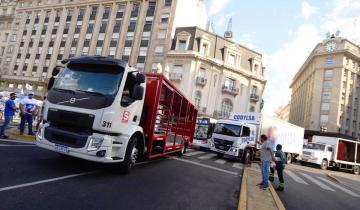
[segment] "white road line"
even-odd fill
[[[299,183],[308,185],[308,183],[306,182],[301,178],[294,173],[288,170],[284,170],[284,172],[288,175],[295,181]]]
[[[199,166],[210,169],[218,171],[229,174],[233,175],[238,176],[239,174],[235,172],[226,170],[211,166],[188,160],[178,158],[174,157],[170,157],[170,159],[172,159],[183,162]]]
[[[213,162],[220,164],[225,164],[226,162],[226,160],[222,159],[217,159],[217,160]]]
[[[25,147],[23,146],[28,147],[33,147],[37,145],[14,145],[4,144],[0,144],[0,147]]]
[[[243,164],[239,163],[235,163],[231,166],[235,168],[242,169],[243,168]]]
[[[307,174],[300,172],[299,172],[300,174],[309,180],[317,185],[323,189],[331,191],[335,191],[335,190],[326,185],[319,181]]]
[[[209,154],[208,154],[198,157],[198,159],[205,160],[211,159],[212,158],[216,156],[217,156],[217,154],[211,153]]]
[[[34,145],[37,143],[33,142],[29,142],[14,140],[10,140],[0,139],[0,142],[10,142],[15,143],[13,142],[18,143],[29,144]]]
[[[0,192],[6,191],[14,189],[26,187],[40,184],[57,181],[71,178],[81,176],[95,173],[100,171],[89,171],[91,172],[86,172],[82,173],[69,175],[55,178],[42,180],[38,181],[21,184],[7,187],[0,188]]]
[[[193,156],[201,154],[202,154],[206,153],[202,151],[195,151],[193,152],[185,153],[184,156]]]
[[[341,186],[336,184],[331,181],[327,180],[326,178],[320,177],[318,178],[325,182],[337,188],[350,195],[354,197],[360,197],[360,195],[353,192]]]

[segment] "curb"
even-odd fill
[[[244,168],[243,177],[242,175],[241,189],[240,193],[238,206],[237,210],[247,210],[247,184],[248,170],[250,170],[257,171],[251,168]],[[286,209],[276,192],[273,187],[272,184],[269,184],[269,188],[272,196],[276,205],[279,210],[286,210]]]
[[[12,131],[14,130],[10,130],[8,131],[9,135],[12,135],[10,136],[15,137],[22,140],[34,141],[36,140],[35,136],[28,135],[24,134],[25,135],[20,135],[19,133]]]

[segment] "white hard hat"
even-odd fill
[[[34,92],[31,91],[27,94],[30,95],[34,95]]]

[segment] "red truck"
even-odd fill
[[[62,68],[57,67],[52,71],[53,76],[49,82],[47,99],[44,104],[44,120],[40,130],[36,136],[38,146],[63,154],[97,162],[110,163],[119,163],[121,171],[125,173],[138,161],[145,158],[149,159],[173,153],[184,153],[187,147],[191,147],[196,122],[197,110],[190,100],[167,79],[161,74],[148,73],[144,74],[129,66],[126,62],[110,58],[94,56],[69,58],[61,62],[66,66]]]

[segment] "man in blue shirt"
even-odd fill
[[[7,138],[9,137],[5,135],[5,131],[7,127],[10,123],[11,122],[13,117],[15,114],[16,108],[17,110],[15,103],[16,95],[15,93],[11,93],[10,95],[10,99],[6,101],[5,106],[5,111],[4,116],[5,114],[5,120],[0,130],[0,138]]]

